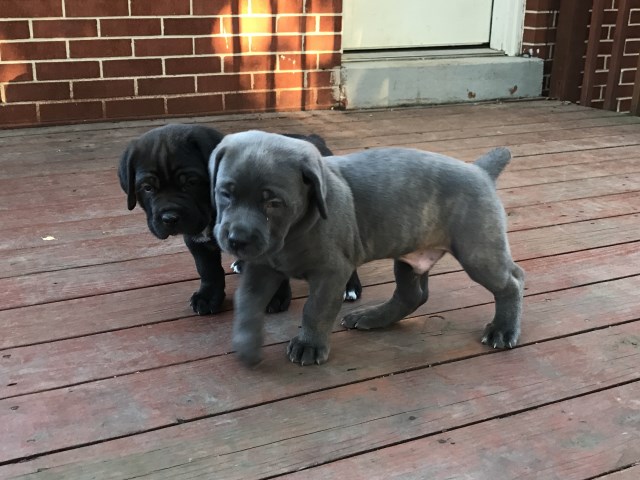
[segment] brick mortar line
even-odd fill
[[[59,58],[36,60],[15,60],[4,62],[0,62],[0,65],[6,64],[19,65],[26,63],[37,63],[41,64],[54,63],[67,63],[71,64],[74,62],[101,62],[113,60],[115,61],[130,60],[169,60],[177,58],[185,58],[189,59],[200,58],[249,57],[248,56],[290,54],[322,55],[328,53],[341,53],[336,51],[322,50],[312,50],[314,51],[299,52],[295,51],[275,53],[257,53],[248,55],[244,54],[236,55],[222,55],[218,56],[214,55],[176,56],[164,57],[109,57],[99,58],[93,57],[71,58]],[[217,73],[259,73],[264,71],[273,72],[282,72],[301,71],[299,70],[263,70],[257,71],[250,70],[243,72],[213,72],[181,73],[171,74],[171,76],[178,75],[214,75]],[[313,68],[312,70],[327,71],[331,68]],[[166,74],[161,75],[148,75],[153,77],[166,76]],[[107,78],[119,78],[117,77],[104,77]],[[19,84],[24,82],[15,82]],[[542,46],[547,44],[539,44]]]
[[[192,15],[188,14],[182,15],[139,15],[135,16],[131,15],[92,17],[87,16],[81,17],[65,17],[61,16],[53,17],[9,17],[0,19],[2,21],[26,21],[30,20],[39,21],[82,20],[134,20],[155,19],[159,18],[164,19],[209,19],[246,18],[299,17],[299,16],[308,17],[318,16],[321,17],[343,17],[342,13],[314,13],[300,12],[298,13],[255,14],[245,14],[231,15],[227,14],[219,15]],[[542,12],[532,12],[536,14]]]
[[[222,77],[239,74],[246,75],[283,73],[288,74],[301,74],[314,73],[331,72],[331,69],[307,69],[303,70],[295,70],[273,71],[275,70],[252,72],[211,73],[191,74],[183,74],[167,76],[160,75],[146,76],[101,77],[85,78],[66,78],[46,80],[40,80],[13,82],[3,82],[0,85],[24,85],[54,83],[72,82],[79,83],[85,82],[106,81],[133,80],[155,79],[162,80],[169,78],[180,78],[185,79],[192,78],[218,76]]]
[[[19,39],[2,39],[3,44],[20,43],[62,42],[63,41],[71,42],[76,41],[97,41],[120,40],[173,40],[187,38],[197,39],[206,38],[235,38],[265,36],[279,37],[290,36],[304,36],[308,35],[325,36],[342,36],[339,32],[331,31],[305,31],[303,32],[256,32],[236,34],[220,34],[188,35],[143,35],[115,36],[101,37],[97,36],[81,37],[39,37]],[[531,28],[531,30],[545,30],[544,28],[536,29]],[[629,40],[638,40],[639,38],[634,37]]]
[[[333,88],[330,84],[329,86],[303,87],[282,88],[271,90],[232,90],[220,92],[195,92],[174,94],[152,95],[129,96],[90,98],[77,98],[61,100],[42,100],[24,101],[7,103],[6,105],[32,105],[36,104],[40,105],[44,104],[48,105],[53,104],[60,105],[70,103],[85,103],[101,101],[104,102],[116,100],[130,100],[153,99],[167,99],[191,97],[200,97],[216,95],[242,94],[245,93],[267,93],[290,92],[295,92],[303,90],[329,90]]]
[[[33,62],[39,63],[72,62],[100,61],[99,62],[114,60],[150,60],[159,59],[163,60],[170,59],[178,59],[219,58],[223,59],[227,57],[244,57],[257,56],[276,55],[307,54],[307,55],[340,53],[339,51],[321,50],[307,51],[268,52],[262,52],[235,54],[222,54],[218,55],[214,54],[190,55],[186,55],[142,57],[126,56],[128,57],[80,57],[49,59],[34,59],[19,61],[20,60],[10,61],[0,61],[0,65],[5,64],[21,64]],[[259,73],[251,71],[246,73]],[[277,70],[268,70],[272,72]],[[212,74],[217,72],[208,72]],[[632,54],[627,56],[633,56]]]

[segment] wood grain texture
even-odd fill
[[[462,477],[485,479],[529,479],[536,478],[577,480],[591,477],[591,472],[615,469],[640,455],[640,438],[637,428],[637,420],[640,410],[637,397],[640,393],[640,383],[636,383],[593,394],[586,397],[570,400],[506,418],[493,420],[461,430],[419,440],[315,469],[284,477],[291,479],[332,479],[347,471],[350,478],[383,479],[409,479],[418,478],[441,479],[451,478],[451,470]]]
[[[227,299],[221,314],[197,318],[186,303],[198,284],[192,260],[179,239],[159,242],[148,233],[141,210],[128,211],[114,172],[125,143],[162,121],[144,121],[0,131],[0,390],[0,478],[72,480],[137,478],[180,479],[350,478],[635,479],[640,458],[638,419],[640,288],[640,124],[638,118],[554,101],[534,101],[341,112],[324,111],[193,118],[179,121],[211,125],[229,133],[250,128],[322,134],[338,154],[387,144],[430,149],[471,161],[494,145],[508,145],[515,156],[497,185],[507,211],[511,252],[527,272],[522,336],[518,349],[496,352],[480,344],[482,329],[493,313],[493,297],[469,279],[450,255],[433,269],[429,302],[393,328],[371,332],[333,330],[331,360],[321,367],[299,368],[284,359],[285,342],[297,331],[308,290],[304,282],[293,281],[294,300],[288,312],[266,318],[264,362],[255,369],[244,368],[233,355],[230,338],[237,275],[227,275]],[[391,262],[384,260],[362,266],[363,300],[345,305],[342,312],[384,300],[393,293]]]
[[[114,465],[118,466],[117,475],[135,476],[144,472],[163,479],[188,478],[213,472],[225,479],[255,479],[313,466],[319,458],[331,461],[346,457],[363,450],[379,449],[396,443],[427,436],[417,442],[430,444],[444,438],[469,447],[465,458],[472,459],[474,449],[485,442],[463,441],[465,433],[480,435],[473,426],[453,431],[482,419],[493,419],[508,412],[530,410],[550,402],[586,393],[597,383],[603,388],[638,379],[640,374],[635,367],[640,355],[636,325],[625,325],[603,331],[592,332],[569,340],[552,341],[499,354],[482,356],[466,363],[466,370],[453,363],[357,383],[173,427],[166,430],[144,434],[144,443],[157,445],[152,451],[137,453],[141,445],[128,439],[83,449],[85,457],[78,459],[79,452],[54,456],[61,465],[49,464],[43,478],[77,478],[85,461],[92,462],[92,472],[100,478],[114,478]],[[388,459],[379,471],[369,471],[366,467],[370,455],[362,455],[363,470],[377,478],[393,477],[398,466],[393,463],[393,452],[398,446],[374,453]],[[620,427],[632,430],[639,407],[631,398],[639,392],[640,382],[627,392],[625,405],[630,413],[614,412],[627,423]],[[339,478],[342,461],[310,472],[318,478]],[[445,451],[435,452],[426,447],[421,454],[444,463],[450,458]],[[628,431],[632,449],[640,449],[640,433]],[[415,468],[430,469],[429,462],[419,462],[415,466],[399,468],[405,475]],[[119,442],[117,451],[126,452],[125,456],[111,459],[106,455]],[[238,429],[250,434],[232,441]],[[590,411],[571,412],[568,416],[588,416]],[[501,443],[496,431],[486,441]],[[511,439],[525,433],[512,427]],[[412,453],[412,442],[401,444]],[[129,413],[135,417],[134,408],[130,402]],[[494,428],[491,420],[484,428]],[[31,468],[43,463],[35,460]],[[408,478],[432,478],[428,475]],[[346,460],[357,466],[362,463]]]

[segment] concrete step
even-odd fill
[[[489,49],[462,49],[432,52],[362,53],[344,55],[340,75],[340,89],[341,99],[348,109],[460,102],[474,102],[488,100],[538,97],[542,93],[543,61],[537,58],[510,57]]]

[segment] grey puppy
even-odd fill
[[[348,155],[322,158],[315,147],[306,142],[260,131],[250,131],[226,136],[212,153],[209,166],[218,214],[214,232],[221,248],[247,262],[235,299],[233,343],[240,358],[247,364],[259,363],[265,307],[284,277],[304,278],[310,285],[309,297],[304,307],[301,331],[290,342],[287,349],[288,358],[303,365],[325,363],[329,354],[329,336],[342,303],[342,287],[354,269],[366,262],[386,258],[393,258],[396,288],[391,299],[380,305],[357,310],[344,317],[342,324],[348,328],[369,329],[389,326],[405,317],[428,300],[428,270],[448,251],[458,260],[470,277],[493,293],[495,300],[495,317],[485,328],[482,341],[496,348],[514,347],[519,337],[525,272],[512,261],[507,239],[505,215],[495,189],[495,181],[512,156],[505,148],[494,149],[471,164],[434,153],[402,148],[373,149]]]

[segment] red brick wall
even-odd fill
[[[640,48],[640,0],[632,0],[632,8],[629,16],[626,20],[628,26],[626,34],[621,74],[618,79],[616,92],[617,106],[616,110],[620,112],[628,112],[630,108],[634,81],[636,77],[636,70]],[[604,97],[612,51],[613,38],[618,10],[618,0],[610,0],[611,4],[605,8],[601,38],[598,47],[598,61],[596,69],[592,105],[593,107],[602,108],[604,103]]]
[[[0,0],[0,126],[7,126],[251,111],[314,109],[334,106],[333,84],[337,77],[334,71],[340,61],[342,0]]]
[[[552,61],[554,56],[556,32],[561,0],[526,0],[525,26],[523,40],[523,54],[534,56],[545,59],[544,72],[543,95],[548,95]],[[632,7],[628,20],[628,26],[625,44],[622,70],[617,89],[617,112],[629,112],[640,47],[640,0],[631,0]],[[594,88],[592,107],[603,108],[605,90],[617,13],[618,0],[609,0],[604,15],[602,34],[598,49],[598,57],[599,61]],[[585,41],[585,51],[588,37],[589,25],[585,25],[584,37]]]
[[[561,0],[526,0],[522,49],[524,55],[540,58],[544,60],[544,65],[543,86],[542,95],[547,96],[549,92],[551,68],[555,45],[558,15]]]

